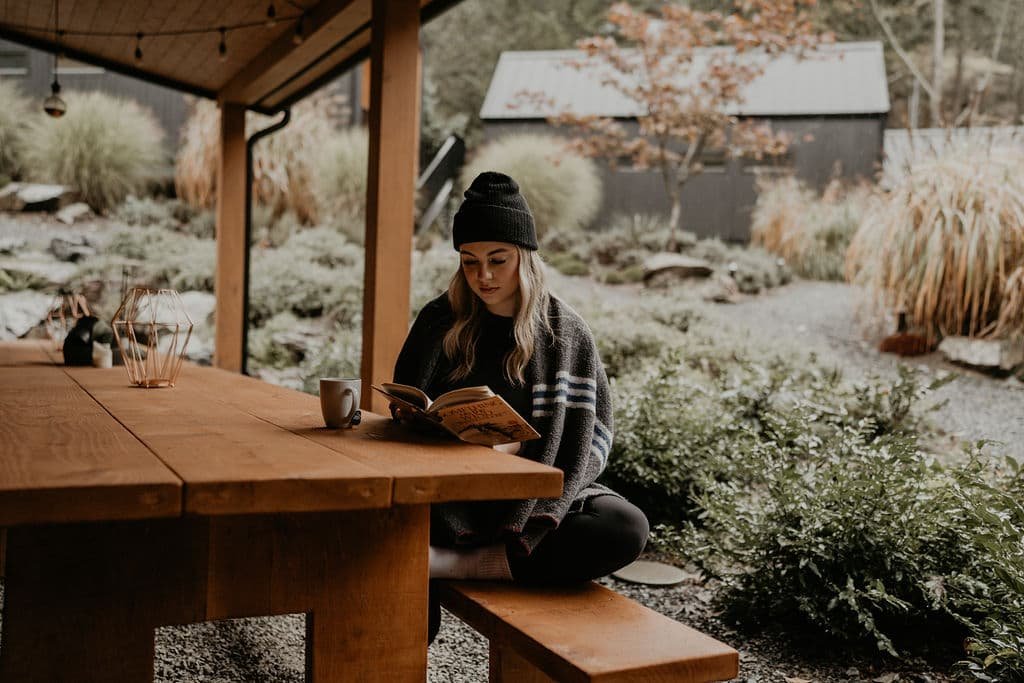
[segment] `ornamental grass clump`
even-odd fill
[[[763,180],[758,183],[758,195],[752,216],[752,242],[783,258],[796,274],[802,277],[819,280],[844,280],[846,250],[858,227],[871,199],[870,189],[862,185],[846,188],[837,181],[831,182],[820,198],[800,181],[792,176],[775,180]]]
[[[133,101],[95,92],[80,93],[69,92],[62,95],[68,104],[67,113],[59,119],[43,116],[32,117],[24,146],[23,162],[25,175],[35,181],[65,184],[77,190],[83,200],[99,213],[117,205],[131,193],[139,194],[167,161],[162,145],[163,131],[152,112]]]
[[[15,81],[0,79],[0,185],[5,184],[20,174],[22,149],[30,117],[30,100],[23,94]]]
[[[993,151],[987,154],[958,148],[942,157],[917,162],[884,200],[877,202],[864,218],[848,251],[847,270],[852,279],[869,287],[877,307],[884,311],[906,311],[909,322],[932,341],[944,336],[963,335],[981,338],[1024,335],[1019,325],[1024,316],[1024,295],[1021,291],[1024,267],[1024,161],[1019,154]]]
[[[258,142],[254,148],[253,171],[253,198],[255,202],[270,207],[276,216],[290,210],[305,224],[315,224],[323,207],[316,191],[317,169],[316,161],[338,133],[332,123],[338,106],[337,97],[325,94],[305,99],[293,108],[291,121],[283,128]],[[175,184],[178,195],[195,208],[213,208],[216,198],[217,153],[221,119],[215,102],[197,99],[192,104],[192,110],[183,128],[176,166]],[[273,124],[278,119],[250,112],[247,116],[247,130],[259,130]]]
[[[517,181],[534,215],[539,239],[548,232],[557,230],[570,231],[587,227],[595,217],[602,201],[601,179],[595,162],[565,149],[560,138],[529,134],[518,134],[508,136],[485,145],[471,158],[464,168],[461,177],[463,187],[468,187],[478,174],[485,171],[497,171],[507,174]]]

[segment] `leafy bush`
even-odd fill
[[[27,175],[35,180],[65,184],[76,188],[84,201],[97,211],[104,211],[115,206],[131,193],[139,193],[165,161],[162,146],[163,131],[152,112],[133,101],[95,92],[82,93],[68,92],[63,96],[69,106],[67,112],[60,120],[45,116],[31,117],[30,130],[25,140],[23,160]]]
[[[592,327],[602,361],[609,377],[622,377],[638,371],[658,358],[669,349],[684,345],[687,339],[681,334],[687,330],[695,314],[687,306],[662,297],[650,297],[634,308],[626,310],[614,305],[596,306],[591,302],[580,309],[584,316]],[[638,310],[644,313],[638,316]]]
[[[130,194],[113,212],[114,217],[131,226],[146,227],[159,227],[169,231],[178,229],[180,222],[178,218],[177,207],[180,203],[176,200],[159,200],[146,197],[140,198]]]
[[[558,137],[524,134],[508,136],[483,146],[464,168],[461,177],[463,186],[467,187],[478,174],[485,171],[499,171],[507,174],[517,181],[534,215],[539,238],[554,230],[570,231],[585,227],[592,221],[601,205],[602,195],[601,182],[597,167],[593,161],[566,151],[559,150]]]
[[[48,279],[32,272],[0,268],[0,293],[7,292],[14,292],[26,290],[42,290],[47,288],[50,284]]]
[[[323,263],[340,263],[343,256],[309,249],[309,244],[293,244],[290,248],[287,244],[279,249],[254,250],[250,288],[250,322],[258,326],[273,316],[287,311],[301,317],[329,316],[336,321],[355,324],[361,320],[363,285],[362,263],[332,267]],[[328,230],[334,239],[340,242],[344,238]]]
[[[848,263],[851,275],[871,289],[878,307],[884,311],[906,310],[909,324],[920,329],[930,340],[949,335],[981,336],[1019,334],[1021,330],[999,324],[1024,319],[1024,295],[1014,296],[1014,278],[1023,278],[1024,248],[1024,166],[1019,156],[1005,151],[980,152],[953,147],[947,155],[916,163],[883,200],[876,203],[861,223],[850,247]]]
[[[548,255],[546,261],[549,265],[565,275],[572,276],[582,276],[590,274],[590,268],[587,263],[574,254],[570,253],[560,253],[556,252]]]
[[[181,291],[192,290],[213,291],[216,265],[216,246],[214,240],[197,238],[189,235],[155,227],[125,229],[114,234],[107,246],[109,254],[137,261],[137,271],[133,280],[155,287],[170,287]]]
[[[457,255],[451,248],[450,243],[446,242],[423,251],[414,251],[413,256],[410,301],[411,316],[413,320],[425,304],[447,289],[451,279],[456,270],[460,267]]]
[[[362,332],[358,325],[338,325],[331,337],[320,350],[319,354],[308,357],[301,366],[303,391],[314,394],[319,394],[318,379],[322,377],[359,377],[361,370],[361,354]]]
[[[740,291],[747,294],[755,294],[765,289],[769,289],[786,284],[791,280],[792,275],[785,263],[758,247],[744,247],[727,244],[716,238],[699,240],[694,247],[686,252],[692,256],[705,260],[717,268],[729,272],[735,280]]]
[[[23,95],[15,81],[0,79],[0,187],[21,173],[21,156],[27,130],[27,123],[30,118],[30,100]]]

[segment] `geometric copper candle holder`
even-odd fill
[[[73,328],[78,319],[91,314],[86,298],[81,294],[62,289],[56,296],[49,310],[45,324],[47,335],[54,343],[56,350],[61,350],[68,332]]]
[[[185,351],[193,329],[193,325],[177,292],[169,289],[133,288],[128,292],[114,316],[112,327],[130,382],[142,387],[151,388],[174,386],[184,359]]]

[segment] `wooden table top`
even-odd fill
[[[562,473],[556,469],[487,448],[413,434],[384,417],[363,411],[363,423],[350,430],[329,430],[323,427],[318,398],[229,372],[187,365],[174,388],[144,389],[130,385],[124,368],[63,367],[49,345],[39,341],[0,342],[0,525],[162,517],[186,514],[234,514],[382,508],[400,504],[555,496],[561,493]]]

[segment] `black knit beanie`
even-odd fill
[[[484,241],[509,242],[532,250],[538,249],[535,225],[532,213],[516,182],[507,175],[496,172],[484,172],[477,176],[464,194],[465,198],[453,220],[453,237],[454,247],[457,251],[464,243]]]

